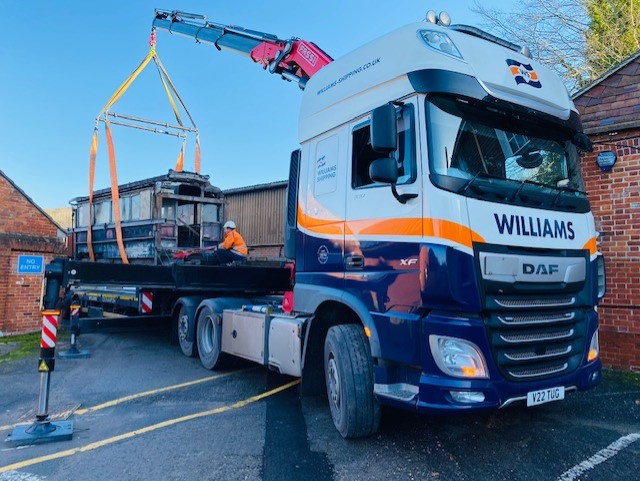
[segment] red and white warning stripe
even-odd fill
[[[70,306],[71,314],[71,316],[76,317],[77,317],[80,315],[80,311],[81,305],[75,305],[75,304]]]
[[[42,327],[41,348],[55,348],[57,337],[58,313],[48,312],[42,312]]]
[[[152,312],[153,296],[152,292],[143,291],[140,296],[140,311],[144,314],[149,314]]]

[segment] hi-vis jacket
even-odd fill
[[[238,254],[246,256],[248,254],[248,250],[245,242],[241,235],[235,230],[229,230],[220,246],[221,249],[231,250]]]

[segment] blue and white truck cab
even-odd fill
[[[323,67],[306,83],[299,122],[300,154],[294,156],[297,186],[294,310],[313,314],[310,331],[344,322],[362,322],[370,350],[377,401],[420,411],[465,411],[503,407],[521,401],[530,406],[563,398],[568,391],[588,389],[600,381],[597,304],[604,293],[603,257],[597,252],[595,227],[580,171],[578,148],[589,149],[577,112],[560,78],[518,47],[471,27],[418,22],[390,33]],[[331,401],[331,382],[339,383],[339,374],[327,381]],[[334,393],[334,416],[341,393]],[[325,367],[328,378],[334,365]]]

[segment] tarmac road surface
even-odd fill
[[[640,480],[640,376],[606,371],[602,385],[593,390],[568,395],[566,400],[532,408],[516,407],[488,414],[433,417],[385,408],[379,433],[367,439],[343,440],[333,426],[325,398],[298,398],[296,379],[270,373],[266,368],[245,363],[229,371],[205,371],[197,358],[185,358],[162,329],[116,327],[81,334],[80,345],[92,354],[89,359],[58,359],[51,380],[49,411],[51,418],[73,421],[72,440],[18,447],[4,441],[0,446],[0,481],[49,481],[186,480],[368,480],[489,480],[517,481]],[[0,363],[0,435],[7,440],[19,422],[30,423],[35,419],[39,390],[37,358]],[[59,351],[68,350],[68,343],[57,346]]]

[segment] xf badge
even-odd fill
[[[418,260],[417,258],[410,258],[406,259],[400,259],[400,265],[403,266],[409,266],[417,264]]]

